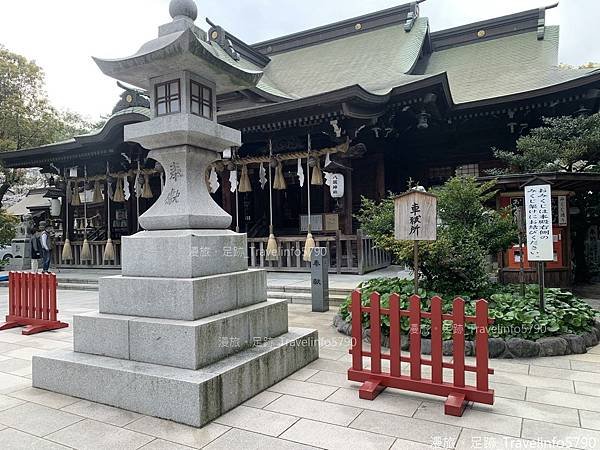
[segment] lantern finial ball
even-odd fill
[[[175,19],[181,17],[185,17],[189,18],[193,21],[195,21],[198,15],[198,9],[196,4],[194,0],[171,0],[169,7],[169,12],[172,18]]]

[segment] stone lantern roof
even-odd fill
[[[186,70],[197,74],[216,83],[216,94],[222,94],[255,87],[263,75],[261,70],[242,68],[232,56],[221,50],[216,42],[207,40],[206,33],[195,25],[194,21],[197,16],[197,8],[193,0],[173,0],[170,5],[170,13],[173,18],[172,22],[159,27],[159,37],[144,44],[137,52],[129,57],[113,59],[92,58],[105,75],[144,89],[148,89],[150,79],[172,72]]]

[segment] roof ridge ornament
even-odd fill
[[[410,4],[410,10],[407,14],[406,20],[404,26],[405,32],[410,32],[415,24],[416,20],[419,16],[419,4],[426,0],[418,0]]]
[[[539,8],[538,22],[537,33],[537,40],[543,40],[545,36],[545,14],[546,10],[554,8],[558,6],[559,2],[552,3],[553,4]]]
[[[208,38],[209,42],[213,41],[217,44],[231,57],[236,61],[240,61],[240,54],[235,49],[231,40],[228,39],[226,31],[222,27],[215,24],[208,18],[206,18],[206,21],[211,27],[208,32]]]

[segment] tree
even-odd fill
[[[78,134],[82,134],[89,131],[91,127],[89,123],[76,113],[59,111],[50,104],[44,86],[44,72],[34,61],[30,61],[20,55],[10,52],[4,47],[0,45],[0,151],[10,151],[39,146],[66,139]],[[23,181],[23,171],[1,168],[0,173],[0,208],[4,197],[10,187]]]
[[[432,191],[438,196],[438,215],[440,222],[437,241],[419,243],[419,267],[426,279],[429,287],[440,292],[458,294],[463,293],[483,295],[489,284],[489,276],[487,272],[487,257],[507,248],[516,241],[517,233],[509,212],[490,209],[486,205],[496,194],[494,181],[481,184],[474,177],[455,177],[446,182],[443,186]],[[413,267],[413,242],[394,240],[394,208],[393,195],[391,195],[379,204],[363,197],[360,211],[357,216],[363,230],[374,238],[376,245],[393,253],[395,262]]]
[[[514,173],[528,173],[550,171],[575,172],[597,170],[600,154],[600,112],[592,115],[575,117],[565,116],[550,118],[543,118],[543,126],[531,130],[527,135],[520,137],[517,141],[515,151],[511,151],[494,149],[495,156],[507,165],[507,171]]]
[[[542,127],[532,129],[529,134],[518,139],[515,151],[495,150],[495,155],[507,165],[505,172],[511,173],[558,172],[600,172],[600,112],[589,116],[544,118]],[[577,193],[571,200],[571,204],[579,208],[580,214],[572,216],[571,229],[575,260],[575,281],[587,281],[591,276],[585,256],[585,236],[590,225],[600,223],[600,194],[597,188],[590,191]]]

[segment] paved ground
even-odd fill
[[[25,337],[16,330],[0,332],[0,449],[59,449],[176,449],[197,448],[220,449],[304,449],[314,447],[340,449],[423,449],[439,447],[466,449],[519,448],[551,448],[558,446],[586,449],[600,449],[600,347],[592,348],[588,354],[514,361],[491,361],[497,373],[491,377],[497,396],[495,406],[471,406],[461,418],[443,416],[443,399],[389,390],[383,393],[373,402],[358,400],[357,384],[346,381],[345,372],[349,366],[348,339],[340,336],[330,325],[334,313],[314,314],[305,305],[290,305],[290,324],[318,328],[322,346],[320,359],[202,429],[197,429],[61,395],[33,389],[31,385],[31,357],[49,350],[72,347],[71,329]],[[97,309],[97,292],[59,291],[61,320],[70,321],[72,315]],[[6,311],[7,289],[0,287],[0,315]]]

